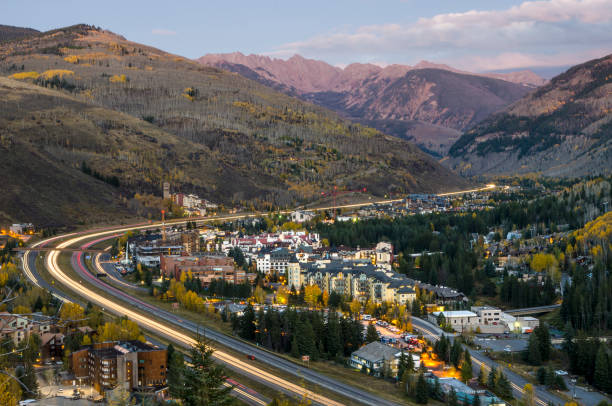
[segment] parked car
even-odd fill
[[[557,376],[567,376],[568,374],[568,372],[563,370],[556,370],[555,373]]]

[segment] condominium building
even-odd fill
[[[378,303],[385,302],[396,302],[401,304],[412,303],[416,298],[416,293],[414,289],[415,281],[397,273],[373,266],[369,260],[338,261],[327,260],[314,263],[299,263],[293,262],[289,264],[287,279],[289,287],[297,290],[302,286],[317,284],[322,291],[333,292],[347,296],[351,296],[361,301],[372,300]]]
[[[166,256],[161,256],[160,269],[163,275],[167,277],[180,279],[182,272],[190,272],[193,277],[200,279],[204,285],[209,284],[212,280],[221,279],[227,282],[239,284],[252,281],[256,278],[254,274],[245,272],[244,270],[236,267],[233,258],[222,256],[201,255],[193,256],[170,255]]]
[[[167,351],[139,341],[126,341],[122,342],[110,342],[98,343],[83,348],[72,353],[70,359],[70,367],[77,380],[91,385],[100,393],[105,390],[121,386],[127,389],[135,389],[158,388],[166,385]]]

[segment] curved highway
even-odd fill
[[[190,346],[195,342],[191,337],[172,327],[176,325],[193,332],[204,332],[209,339],[219,342],[243,353],[256,355],[258,360],[294,376],[300,380],[304,380],[326,388],[335,393],[365,404],[388,406],[395,406],[397,403],[383,399],[371,393],[340,382],[251,345],[212,330],[206,330],[194,323],[179,319],[173,314],[141,301],[101,281],[86,270],[78,260],[82,253],[74,253],[73,264],[82,276],[89,274],[89,282],[104,289],[109,295],[101,295],[85,286],[82,282],[73,280],[62,271],[58,263],[59,251],[49,251],[46,258],[45,265],[53,278],[86,299],[102,307],[119,315],[126,315],[146,329],[164,336],[173,341]],[[306,397],[318,404],[329,405],[341,405],[341,403],[303,388],[299,385],[280,378],[251,364],[217,349],[215,356],[223,363],[274,388],[293,394]],[[141,229],[157,227],[161,225],[157,223],[101,231],[73,236],[57,245],[57,248],[65,248],[84,241],[134,229]],[[29,264],[26,275],[40,283],[41,279],[35,272],[35,259],[23,262]],[[120,296],[127,305],[115,302],[112,297]],[[30,258],[31,252],[27,250],[24,257]],[[47,244],[52,240],[44,240],[41,244]],[[146,316],[141,313],[149,313],[154,317]]]
[[[108,292],[110,296],[100,294],[84,285],[81,281],[75,281],[63,272],[58,263],[59,251],[49,251],[46,257],[45,265],[49,273],[54,279],[80,296],[118,315],[127,316],[146,329],[154,332],[183,345],[191,346],[196,342],[192,337],[183,333],[173,325],[192,332],[204,332],[209,339],[219,342],[243,353],[256,355],[258,360],[293,376],[318,385],[340,395],[368,405],[394,406],[398,404],[384,399],[373,394],[298,365],[274,354],[213,330],[203,328],[194,323],[179,319],[173,314],[141,301],[101,281],[89,273],[82,263],[82,253],[74,253],[72,260],[72,264],[80,275],[87,278],[91,284]],[[165,223],[144,223],[128,226],[110,227],[79,233],[73,233],[44,240],[32,245],[32,251],[25,251],[23,259],[24,272],[33,283],[50,291],[57,297],[66,301],[71,300],[43,280],[36,270],[36,247],[41,247],[58,240],[67,238],[55,246],[59,249],[74,246],[87,240],[112,238],[113,234],[134,230],[158,228]],[[342,404],[294,383],[276,376],[236,357],[217,349],[214,356],[221,362],[276,389],[308,398],[317,404],[338,406]],[[183,224],[189,221],[205,222],[222,220],[226,221],[266,215],[266,212],[228,216],[222,216],[169,221],[165,224]],[[392,203],[401,199],[387,200],[321,208],[315,210],[358,207],[377,203]],[[488,185],[483,188],[471,190],[467,192],[495,189],[495,185]],[[99,266],[99,256],[93,261]],[[121,298],[121,303],[112,299]],[[279,213],[290,213],[289,209]]]

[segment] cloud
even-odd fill
[[[500,64],[505,60],[501,55],[526,54],[571,55],[573,51],[584,51],[585,47],[595,49],[611,48],[610,33],[612,29],[612,6],[609,0],[540,0],[527,2],[502,10],[473,10],[465,12],[440,14],[427,18],[422,18],[407,24],[394,23],[359,27],[351,31],[338,31],[283,45],[273,52],[277,55],[284,56],[299,53],[312,57],[337,59],[335,63],[353,62],[349,58],[357,56],[362,60],[386,60],[390,62],[400,62],[425,58],[439,61],[461,59],[467,61],[469,55],[498,60]]]
[[[173,36],[177,34],[175,31],[167,29],[153,29],[152,32],[152,34],[156,35],[167,36]]]
[[[467,56],[463,58],[458,58],[452,62],[455,67],[477,71],[491,71],[509,69],[516,69],[530,67],[555,67],[580,64],[588,60],[598,58],[610,53],[610,49],[591,49],[584,51],[561,53],[551,55],[533,54],[517,52],[506,52],[492,56]]]

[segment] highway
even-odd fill
[[[256,355],[257,360],[294,376],[297,382],[304,380],[326,388],[338,394],[362,403],[372,405],[395,406],[397,403],[382,399],[371,393],[328,377],[249,344],[209,329],[204,329],[195,323],[180,319],[175,315],[141,301],[107,284],[90,274],[88,282],[104,288],[107,294],[101,295],[85,286],[81,281],[73,280],[62,271],[58,263],[59,251],[51,251],[46,255],[45,266],[54,279],[79,295],[113,313],[127,316],[146,329],[183,345],[190,346],[195,342],[192,337],[176,329],[173,325],[194,332],[204,332],[207,338],[224,344],[239,352]],[[232,369],[284,392],[308,398],[317,404],[328,405],[338,405],[342,403],[305,389],[299,385],[276,376],[253,365],[253,363],[218,350],[215,353],[216,358]],[[121,228],[74,236],[58,244],[58,248],[64,248],[84,241],[126,231],[130,228]],[[24,257],[24,271],[27,266],[26,275],[35,280],[37,284],[41,284],[40,276],[35,271],[35,257],[29,250]],[[73,255],[73,265],[82,276],[87,276],[85,267],[81,268],[77,259],[84,254],[76,251]],[[112,297],[120,296],[128,305],[115,302]],[[141,229],[160,226],[158,223],[135,227]],[[148,313],[155,316],[147,316],[142,313]],[[44,244],[49,243],[45,239]]]
[[[83,298],[102,307],[106,310],[121,316],[127,316],[144,328],[177,343],[190,347],[195,343],[195,339],[181,331],[187,330],[193,333],[204,332],[207,337],[242,353],[255,355],[258,360],[302,380],[319,385],[335,393],[368,405],[394,406],[398,404],[384,399],[369,392],[341,382],[287,360],[274,354],[213,330],[205,329],[195,323],[179,319],[173,314],[141,301],[103,282],[89,273],[82,262],[82,252],[74,252],[72,259],[72,265],[82,277],[87,278],[89,283],[102,289],[109,294],[100,294],[88,287],[80,281],[73,280],[62,270],[58,263],[60,250],[70,248],[96,238],[102,240],[130,230],[140,230],[160,227],[165,224],[160,222],[154,223],[150,222],[126,226],[110,227],[78,233],[72,233],[44,240],[31,246],[32,251],[24,251],[23,264],[24,273],[35,284],[50,291],[61,300],[70,301],[68,297],[42,279],[36,269],[36,248],[45,248],[50,243],[63,240],[55,246],[58,250],[48,251],[45,260],[45,266],[53,279]],[[340,403],[259,368],[249,362],[217,349],[214,356],[230,368],[234,369],[273,388],[302,397],[306,397],[317,404],[335,406]],[[212,221],[227,221],[267,215],[269,213],[248,213],[236,215],[182,219],[164,222],[168,224],[183,224],[189,221],[207,222]],[[396,202],[403,199],[394,199],[337,206],[316,208],[315,210],[325,210],[341,208],[352,208],[375,204],[380,204]],[[488,185],[482,188],[452,193],[457,194],[493,189],[496,185]],[[100,256],[96,255],[93,265],[100,266]],[[290,213],[289,209],[277,213]],[[119,297],[122,302],[116,301]]]
[[[492,360],[485,355],[464,345],[464,348],[468,348],[473,362],[476,366],[475,370],[483,367],[487,373],[494,367],[499,371],[503,371],[510,382],[513,390],[514,397],[520,399],[524,392],[523,388],[525,384],[529,383],[525,378],[503,367]],[[433,324],[419,318],[413,317],[412,322],[413,328],[422,332],[425,338],[435,341],[439,339],[442,334],[446,335],[452,341],[455,335],[443,332],[441,329]],[[549,404],[562,405],[566,403],[565,400],[553,394],[534,385],[536,401],[541,406],[545,406]]]
[[[54,285],[48,284],[39,274],[36,269],[36,265],[37,251],[32,250],[25,252],[22,262],[24,272],[30,281],[40,287],[44,288],[53,294],[55,297],[64,302],[75,302],[80,304],[85,308],[85,303],[80,300],[74,300],[69,298]],[[228,380],[227,386],[230,384],[235,387],[232,390],[232,396],[233,396],[252,406],[258,406],[267,405],[271,400],[249,388],[234,381]],[[50,239],[38,244],[32,246],[36,248],[47,245],[51,241],[59,239],[59,238]],[[178,344],[183,345],[183,342],[175,341]],[[154,340],[152,340],[153,343],[160,345]]]

